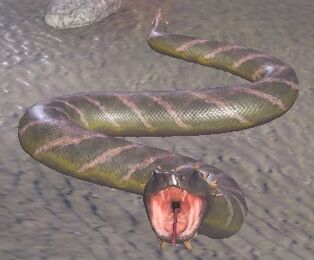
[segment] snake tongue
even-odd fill
[[[180,209],[179,208],[175,208],[173,213],[174,215],[173,230],[172,234],[171,243],[172,245],[176,245],[177,241],[176,242],[177,238],[177,224],[178,214]],[[183,242],[186,248],[190,251],[192,250],[192,246],[190,240],[186,240]]]
[[[174,245],[176,244],[177,236],[177,222],[179,210],[179,208],[175,208],[173,214],[174,214],[173,229],[172,233],[171,244]]]

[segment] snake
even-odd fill
[[[151,136],[156,137],[209,135],[241,130],[258,126],[266,123],[285,114],[294,104],[300,89],[295,71],[289,65],[274,57],[256,50],[219,41],[211,41],[167,32],[168,22],[163,11],[158,9],[152,22],[152,27],[147,38],[147,42],[150,48],[161,54],[225,71],[247,80],[247,82],[232,85],[191,89],[127,91],[110,90],[76,93],[48,99],[40,102],[27,109],[19,121],[18,134],[21,147],[32,157],[39,162],[61,173],[78,179],[132,193],[142,195],[149,222],[163,249],[167,245],[184,244],[188,249],[192,249],[191,241],[198,233],[214,239],[228,238],[240,230],[246,218],[248,209],[243,191],[232,177],[215,167],[187,156],[127,140],[125,137]]]

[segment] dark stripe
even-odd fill
[[[171,154],[167,153],[167,154],[156,155],[145,159],[129,167],[131,168],[125,175],[122,179],[124,181],[125,181],[129,180],[132,174],[145,168],[159,160],[167,158],[174,156],[178,156],[175,154]]]
[[[236,69],[243,64],[254,59],[258,59],[263,58],[274,59],[270,56],[262,53],[259,53],[255,54],[250,54],[234,62],[233,66],[232,64],[233,69]]]
[[[182,128],[191,128],[183,122],[180,117],[177,113],[175,109],[172,107],[170,103],[162,99],[162,97],[158,96],[154,96],[151,94],[146,94],[144,95],[152,99],[165,110],[169,114],[176,124]]]
[[[188,91],[191,95],[201,100],[206,103],[211,104],[213,104],[220,108],[226,112],[227,112],[228,116],[237,120],[241,123],[243,124],[247,124],[250,123],[237,112],[239,111],[235,111],[233,110],[229,107],[227,102],[221,97],[215,94],[211,93],[202,93],[194,91]]]
[[[210,51],[204,55],[204,59],[211,59],[213,58],[218,54],[229,51],[241,49],[245,49],[244,48],[240,46],[230,45],[224,45],[226,46],[219,47]]]
[[[126,150],[128,150],[134,148],[143,147],[142,145],[138,144],[128,144],[128,145],[112,148],[105,151],[100,155],[93,159],[94,160],[89,161],[81,166],[81,167],[78,171],[78,173],[82,173],[90,169],[98,166],[110,160],[115,156]]]
[[[265,100],[269,102],[273,105],[278,107],[279,109],[283,111],[287,110],[287,108],[283,102],[279,99],[276,97],[261,91],[255,89],[243,87],[237,86],[236,87],[235,85],[234,90],[250,95],[252,95]]]
[[[93,133],[89,134],[74,137],[64,136],[51,141],[43,145],[38,147],[35,151],[35,154],[46,152],[51,149],[57,146],[59,146],[62,148],[72,144],[78,144],[85,140],[90,140],[96,138],[105,138],[106,136],[101,134]]]
[[[208,40],[196,39],[194,40],[192,40],[184,43],[178,47],[176,49],[177,52],[179,52],[187,50],[187,49],[199,44],[206,43],[208,42]]]
[[[67,101],[63,100],[53,100],[56,102],[64,104],[74,110],[79,116],[80,120],[86,128],[89,128],[89,124],[87,120],[86,121],[85,116],[80,109],[75,106]]]
[[[125,105],[136,115],[146,128],[151,129],[153,128],[153,126],[149,124],[149,123],[142,114],[141,111],[136,104],[132,99],[125,96],[124,96],[117,94],[113,94]]]

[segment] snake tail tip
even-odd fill
[[[168,22],[166,18],[165,19],[165,14],[162,8],[158,8],[156,12],[155,16],[152,22],[152,24],[153,24],[160,22],[164,22],[167,26]]]

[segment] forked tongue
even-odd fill
[[[175,208],[174,208],[173,212],[174,216],[173,229],[171,241],[171,244],[174,245],[176,244],[177,234],[177,221],[179,210],[179,208],[177,207]]]

